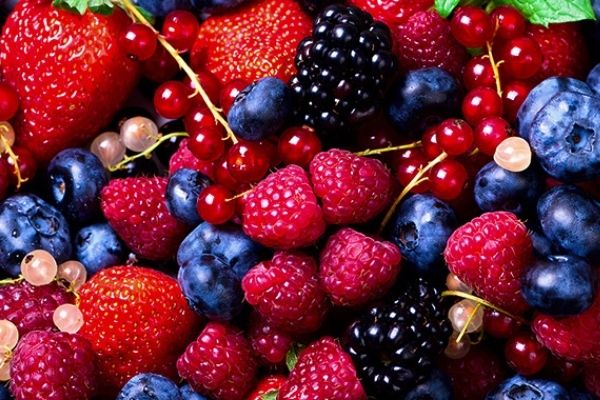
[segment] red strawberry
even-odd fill
[[[206,69],[214,74],[224,83],[239,79],[251,82],[263,77],[272,76],[288,81],[294,73],[294,59],[299,42],[311,33],[311,20],[302,10],[299,4],[292,0],[260,0],[251,2],[223,14],[211,17],[202,23],[197,40],[192,50],[191,59],[197,69]]]
[[[587,389],[596,396],[600,396],[600,363],[590,363],[585,366],[584,373],[584,378],[585,384]]]
[[[287,381],[282,385],[277,400],[366,400],[367,398],[363,388],[358,378],[350,357],[333,338],[325,337],[313,343],[300,353],[297,363],[291,372]]]
[[[99,374],[103,392],[114,395],[130,378],[141,372],[155,372],[171,378],[176,378],[175,362],[178,356],[192,339],[198,325],[198,318],[189,307],[176,280],[164,274],[147,268],[128,266],[106,268],[93,276],[81,289],[81,299],[80,308],[83,314],[85,323],[80,333],[90,341],[99,359]]]
[[[96,388],[96,357],[90,344],[83,336],[61,332],[32,331],[21,338],[12,358],[10,370],[11,376],[10,389],[16,400],[38,400],[42,399],[63,400],[87,400],[92,398]]]
[[[483,214],[457,229],[448,240],[444,255],[450,270],[485,299],[512,312],[521,313],[527,309],[527,305],[520,292],[520,279],[525,270],[529,266],[533,256],[532,243],[526,227],[514,214],[507,212],[490,212]]]
[[[268,365],[280,365],[284,363],[287,354],[293,343],[291,337],[280,329],[274,327],[266,321],[256,312],[251,315],[248,330],[248,338],[253,351],[255,355],[261,363]]]
[[[113,229],[134,252],[142,257],[153,260],[165,260],[174,256],[180,243],[187,232],[187,227],[172,216],[169,212],[166,204],[165,193],[168,179],[160,177],[151,178],[143,177],[116,179],[110,181],[108,185],[104,187],[101,193],[101,207],[104,215]]]
[[[393,191],[393,179],[390,172],[379,160],[358,156],[346,150],[332,149],[316,155],[310,163],[311,180],[316,194],[321,200],[324,217],[328,224],[346,224],[365,223],[373,218],[383,211],[392,199]]]
[[[377,241],[365,235],[350,228],[343,228],[329,238],[326,245],[321,254],[319,275],[324,288],[330,296],[334,304],[338,305],[353,306],[363,305],[384,295],[393,285],[400,270],[401,255],[399,249],[391,242]]]
[[[247,398],[247,400],[264,400],[264,395],[272,393],[277,392],[286,380],[286,377],[281,375],[271,375],[264,378],[258,383],[256,387]]]
[[[243,228],[245,233],[254,240],[268,247],[280,249],[290,249],[311,246],[325,232],[325,224],[322,211],[318,204],[317,199],[313,191],[306,173],[301,167],[290,165],[271,174],[258,184],[247,196],[243,212]]]
[[[209,322],[197,339],[189,345],[177,362],[177,368],[181,377],[187,380],[196,391],[216,400],[238,400],[243,399],[245,394],[253,387],[256,370],[256,363],[248,342],[240,331],[227,325],[215,322]]]
[[[171,175],[180,169],[185,168],[196,170],[202,173],[212,180],[214,179],[214,175],[215,163],[201,160],[197,158],[192,154],[187,145],[189,139],[185,139],[180,142],[178,149],[172,155],[169,161],[169,174]]]
[[[24,0],[19,2],[5,24],[0,41],[0,69],[3,80],[15,88],[20,96],[21,109],[15,119],[18,144],[28,149],[42,162],[48,161],[62,149],[82,145],[92,138],[110,121],[114,113],[120,109],[137,82],[138,67],[118,45],[119,35],[131,22],[121,10],[115,10],[109,17],[88,12],[82,16],[53,7],[50,0]]]
[[[374,19],[380,20],[392,28],[402,24],[406,23],[411,16],[420,11],[424,11],[433,6],[434,0],[351,0],[350,3],[358,7],[372,15]]]

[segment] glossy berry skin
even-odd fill
[[[425,398],[432,398],[442,400],[449,400],[454,399],[452,385],[447,375],[439,370],[435,369],[426,380],[418,385],[406,394],[405,400],[417,400]]]
[[[517,320],[499,312],[494,310],[489,309],[485,310],[483,322],[485,332],[491,336],[498,339],[507,339],[514,336],[519,332],[521,325]]]
[[[215,162],[214,173],[214,181],[219,184],[227,188],[232,191],[236,191],[242,184],[235,179],[234,179],[229,170],[229,166],[226,157],[223,157]]]
[[[98,224],[89,225],[78,231],[73,241],[74,253],[75,258],[85,266],[89,278],[102,269],[120,264],[125,261],[126,255],[126,248],[115,232],[108,223],[96,223]]]
[[[525,32],[527,22],[521,13],[515,8],[508,6],[499,6],[492,11],[491,16],[493,24],[497,26],[495,33],[496,36],[501,39],[507,40],[522,36]]]
[[[503,111],[501,98],[497,94],[496,90],[488,87],[477,87],[466,94],[462,103],[462,112],[465,118],[471,125],[476,126],[483,118],[495,116],[501,116]]]
[[[508,400],[520,397],[526,399],[545,398],[559,400],[570,400],[569,394],[565,388],[556,382],[540,379],[529,379],[516,374],[515,376],[505,381],[493,391],[487,395],[486,400]]]
[[[197,200],[196,207],[198,214],[201,218],[209,223],[217,225],[222,224],[230,220],[235,215],[235,202],[229,199],[233,197],[233,194],[226,188],[220,185],[210,185],[203,189],[199,194]]]
[[[305,126],[300,127],[293,127],[284,131],[280,137],[277,150],[279,159],[285,164],[295,164],[303,167],[307,167],[316,154],[320,152],[322,147],[321,141],[312,128]]]
[[[254,390],[247,396],[247,400],[263,400],[263,395],[278,391],[283,384],[287,378],[282,375],[271,375],[264,378],[259,382]]]
[[[528,82],[515,80],[505,85],[504,84],[502,97],[504,114],[508,121],[515,123],[519,109],[526,99],[532,88],[532,87]]]
[[[191,107],[192,103],[189,97],[190,91],[184,84],[178,81],[168,81],[159,86],[154,95],[154,107],[159,114],[165,118],[172,119],[177,119],[183,117]]]
[[[184,119],[184,125],[187,132],[193,135],[199,132],[205,128],[218,128],[218,124],[212,115],[210,111],[206,105],[202,103],[195,103],[191,108],[185,116]]]
[[[182,399],[183,400],[208,400],[205,396],[201,395],[192,388],[190,384],[185,384],[179,388]]]
[[[210,99],[214,105],[219,106],[220,104],[220,99],[222,88],[222,84],[218,78],[215,75],[208,71],[203,69],[198,69],[200,70],[195,70],[198,80]],[[191,79],[187,75],[183,81],[194,93],[196,90],[195,86]],[[197,102],[205,105],[199,94],[196,94],[193,99]]]
[[[430,175],[431,192],[439,199],[448,201],[458,198],[461,194],[467,183],[468,177],[467,169],[461,163],[453,159],[447,159],[432,168]]]
[[[152,57],[147,60],[142,62],[142,75],[150,81],[158,83],[162,83],[174,78],[179,71],[179,66],[172,56],[165,50],[163,46],[158,46]]]
[[[17,145],[15,145],[12,149],[18,160],[18,166],[22,181],[24,180],[25,182],[33,180],[38,170],[38,160],[31,151],[24,147]],[[9,172],[9,177],[12,185],[16,187],[18,179],[15,170],[14,159],[5,155],[0,161]]]
[[[481,120],[477,125],[474,131],[474,141],[477,148],[484,154],[491,157],[494,155],[497,146],[505,139],[513,134],[512,126],[504,119],[500,117],[488,117]]]
[[[76,224],[85,224],[96,218],[101,209],[99,199],[101,190],[109,181],[108,173],[98,158],[87,150],[77,148],[64,150],[54,157],[48,167],[46,179],[50,200],[68,219]]]
[[[229,172],[234,180],[240,183],[253,183],[259,181],[267,172],[270,166],[270,162],[269,155],[261,145],[255,142],[244,141],[236,143],[227,152],[226,158]]]
[[[503,46],[501,53],[501,57],[504,61],[501,67],[504,72],[513,78],[520,79],[525,79],[530,78],[538,72],[542,65],[542,54],[536,42],[532,39],[525,37],[519,37],[511,40]]]
[[[199,24],[198,20],[194,14],[188,11],[182,10],[175,10],[166,15],[161,30],[162,34],[167,41],[171,44],[181,53],[189,51],[192,47],[197,37],[199,28]]]
[[[13,118],[17,112],[19,108],[19,99],[16,91],[12,87],[5,83],[0,83],[0,121],[7,121]]]
[[[196,225],[202,221],[197,211],[198,196],[203,190],[209,186],[210,182],[208,178],[200,173],[194,170],[184,168],[179,170],[169,177],[169,181],[167,185],[165,197],[169,211],[174,217],[187,224],[192,226]]]
[[[293,342],[291,335],[278,328],[275,328],[256,312],[253,312],[250,318],[247,336],[253,351],[259,362],[263,365],[275,367],[283,365],[285,361],[288,351],[292,348]]]
[[[142,24],[138,23],[134,23],[129,26],[129,28],[121,34],[120,41],[120,45],[129,56],[137,60],[144,61],[150,59],[157,49],[158,43],[157,37],[153,30]]]
[[[244,89],[249,86],[250,83],[244,80],[240,79],[235,79],[226,83],[223,87],[220,94],[220,104],[222,108],[225,115],[229,115],[228,114],[238,94]]]
[[[471,6],[464,6],[458,8],[454,13],[450,23],[452,34],[460,44],[468,48],[479,48],[484,46],[492,38],[494,31],[491,19],[482,8]]]
[[[491,87],[495,87],[496,82],[495,81],[493,69],[489,59],[483,56],[477,56],[470,59],[465,66],[463,73],[463,82],[466,88],[470,90],[480,86]]]
[[[134,398],[141,400],[183,400],[178,387],[172,380],[160,375],[152,373],[141,373],[130,379],[123,387],[117,396],[116,400],[126,400]]]
[[[216,400],[233,400],[242,399],[246,393],[250,391],[253,385],[257,366],[249,344],[241,331],[227,325],[215,322],[209,322],[202,331],[196,340],[190,343],[177,362],[177,368],[180,376],[188,381],[195,390]]]
[[[474,140],[473,129],[465,121],[458,119],[449,119],[442,122],[438,127],[436,131],[436,140],[442,150],[452,156],[464,154],[470,150],[473,145]]]
[[[536,374],[542,370],[546,363],[548,358],[548,350],[543,347],[531,334],[525,333],[521,333],[508,340],[505,346],[505,356],[510,367],[517,371],[520,375],[531,376]]]
[[[423,167],[427,165],[427,160],[421,153],[416,153],[413,157],[406,159],[400,161],[397,166],[395,176],[397,180],[403,187],[407,187]],[[430,182],[428,180],[415,185],[411,190],[412,193],[424,193],[430,190]]]
[[[438,143],[437,136],[437,126],[435,126],[430,128],[424,132],[421,141],[422,141],[423,151],[424,155],[426,156],[428,160],[432,160],[439,156],[442,152],[442,150]]]

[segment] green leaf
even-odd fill
[[[443,18],[447,18],[458,5],[460,2],[460,0],[435,0],[435,8],[438,12]]]
[[[114,8],[114,3],[110,0],[88,0],[89,2],[89,8],[92,12],[100,14],[107,15],[111,14]]]
[[[54,7],[63,9],[71,11],[83,15],[88,8],[88,0],[54,0],[52,4]]]
[[[266,394],[261,395],[261,400],[277,400],[278,392],[278,390],[272,389],[265,393]]]
[[[143,8],[139,6],[136,6],[137,10],[143,15],[145,19],[151,23],[153,26],[155,22],[155,18],[150,12]]]
[[[547,26],[552,23],[560,23],[578,21],[588,19],[595,19],[595,15],[590,0],[496,0],[497,5],[509,5],[519,9],[526,18],[532,23]]]
[[[296,364],[298,360],[298,356],[299,348],[297,344],[293,344],[289,350],[286,355],[286,365],[289,371],[292,371]]]

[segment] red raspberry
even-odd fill
[[[392,287],[400,270],[401,252],[393,243],[375,240],[350,228],[343,228],[329,238],[326,245],[321,254],[319,275],[325,291],[329,294],[334,304],[346,306],[359,306],[381,297]]]
[[[312,189],[306,172],[298,166],[290,165],[271,174],[258,184],[247,196],[243,213],[243,228],[245,233],[256,241],[268,247],[280,249],[288,249],[305,247],[313,244],[325,232],[325,224],[322,211],[318,204],[317,199]]]
[[[54,311],[59,305],[67,303],[74,303],[74,296],[66,292],[66,290],[54,282],[48,285],[34,287],[25,281],[22,282],[5,286],[0,286],[0,320],[6,319],[12,322],[17,326],[20,336],[24,336],[28,332],[36,330],[51,331],[56,329],[52,319]]]
[[[450,270],[485,299],[512,312],[521,313],[527,309],[527,305],[520,291],[520,279],[525,270],[529,266],[533,256],[532,243],[526,227],[514,214],[507,212],[490,212],[483,214],[457,229],[448,240],[444,255]]]
[[[529,25],[527,35],[535,40],[538,44],[543,56],[541,71],[535,75],[534,80],[540,81],[553,76],[559,76],[572,77],[584,80],[589,69],[589,54],[585,39],[580,27],[577,23],[552,24],[548,28],[538,25]]]
[[[350,357],[333,338],[325,337],[314,342],[300,353],[297,363],[291,372],[287,380],[280,389],[278,400],[366,400],[366,395],[358,378]]]
[[[600,396],[600,363],[590,363],[586,365],[584,371],[584,380],[586,388],[593,394],[596,396]]]
[[[10,388],[16,400],[37,400],[42,399],[65,400],[90,400],[96,388],[96,368],[95,355],[89,342],[80,335],[60,332],[32,331],[21,338],[11,361],[11,377]]]
[[[248,342],[240,331],[232,327],[216,322],[209,322],[196,340],[190,344],[177,362],[177,368],[181,377],[189,382],[194,390],[215,400],[240,400],[253,387],[257,365]]]
[[[188,229],[185,224],[181,223],[169,213],[165,199],[165,195],[168,179],[160,177],[151,178],[145,177],[136,177],[123,179],[113,179],[103,189],[101,193],[101,207],[104,215],[111,226],[128,247],[140,256],[152,260],[164,260],[172,258],[175,254]]]
[[[328,309],[328,300],[319,282],[316,261],[306,254],[280,251],[276,253],[271,261],[265,261],[252,268],[243,278],[242,285],[247,302],[253,306],[271,325],[292,334],[314,333],[320,326]]]
[[[454,38],[451,33],[449,22],[441,17],[436,10],[421,11],[411,16],[407,23],[391,30],[394,36],[395,50],[401,69],[408,70],[435,66],[446,70],[455,76],[460,77],[461,72],[468,59],[468,55],[466,51]]]
[[[286,380],[287,378],[282,375],[272,375],[264,378],[259,382],[254,390],[247,398],[247,400],[264,400],[264,395],[277,392]]]
[[[417,12],[426,10],[433,6],[434,0],[351,0],[350,3],[358,7],[372,15],[374,19],[380,20],[392,28],[407,22],[409,18]]]
[[[204,174],[212,180],[214,180],[215,162],[204,161],[197,158],[192,154],[187,145],[190,140],[186,138],[180,142],[178,149],[172,155],[169,162],[169,175],[173,174],[180,169],[185,168],[196,170]]]
[[[287,354],[293,343],[292,339],[289,335],[267,323],[258,313],[253,313],[251,316],[248,331],[248,338],[253,351],[260,362],[267,365],[280,365],[284,363]]]
[[[383,211],[390,202],[393,194],[393,179],[390,172],[379,160],[358,156],[346,150],[332,149],[316,155],[310,163],[311,180],[315,193],[322,203],[323,214],[326,222],[330,224],[345,224],[364,223],[370,220]]]

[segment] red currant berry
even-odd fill
[[[396,141],[396,133],[393,127],[383,119],[379,120],[371,121],[367,124],[362,124],[358,129],[355,138],[355,142],[359,149],[376,149],[385,148],[394,145]]]
[[[476,126],[483,118],[493,116],[501,116],[503,111],[502,104],[502,100],[494,89],[487,87],[478,87],[467,93],[463,100],[462,107],[462,112],[464,117],[471,125]]]
[[[154,105],[157,112],[165,118],[176,119],[183,117],[189,110],[192,104],[190,97],[190,89],[181,82],[177,81],[168,81],[159,86],[154,95]]]
[[[467,153],[472,148],[474,141],[473,129],[464,120],[458,119],[447,119],[438,126],[436,137],[441,149],[450,155],[461,155]]]
[[[222,131],[216,127],[207,127],[202,129],[191,135],[188,145],[189,149],[196,158],[206,161],[214,161],[222,157],[225,151],[225,141],[222,135]]]
[[[227,153],[227,162],[230,174],[236,180],[241,183],[249,183],[256,182],[264,176],[270,167],[270,162],[268,155],[261,146],[253,142],[243,141],[245,142],[239,142],[231,147]]]
[[[414,157],[400,161],[398,165],[395,176],[402,186],[405,187],[412,181],[417,174],[427,163],[427,161],[422,153],[415,153]],[[423,193],[428,191],[430,186],[427,180],[412,188],[411,192],[416,193]]]
[[[463,71],[463,80],[465,87],[469,90],[482,86],[490,87],[494,88],[496,84],[492,66],[488,58],[484,56],[477,56],[468,61]]]
[[[501,39],[507,40],[524,35],[526,28],[526,20],[518,10],[509,6],[500,6],[495,8],[491,14],[492,20],[496,27],[496,36]]]
[[[217,122],[212,114],[208,108],[203,104],[195,104],[187,113],[184,118],[184,125],[187,132],[191,135],[202,130],[203,129],[208,127],[211,128],[218,126]]]
[[[451,20],[450,25],[452,34],[459,43],[468,48],[478,48],[483,47],[486,43],[492,39],[494,30],[489,16],[482,8],[471,6],[464,6],[458,8],[455,12]]]
[[[136,59],[142,61],[150,59],[155,52],[158,44],[155,32],[147,26],[139,23],[133,23],[124,31],[120,37],[120,45],[127,54]]]
[[[468,173],[464,166],[458,161],[451,159],[447,159],[432,168],[429,179],[430,179],[431,190],[434,195],[440,199],[448,201],[458,198],[466,185],[468,178]]]
[[[212,103],[218,107],[220,100],[221,84],[218,78],[213,74],[205,70],[201,70],[196,73],[199,81],[203,89],[204,89]],[[189,87],[192,93],[196,93],[196,88],[189,77],[186,76],[183,81],[185,85]],[[202,98],[197,94],[193,99],[199,103],[204,105],[205,104]]]
[[[223,86],[220,97],[220,104],[223,111],[225,115],[227,115],[234,101],[237,96],[242,90],[248,86],[248,83],[243,80],[237,79],[230,82]]]
[[[199,27],[199,23],[195,15],[188,11],[182,10],[175,10],[166,15],[162,28],[162,33],[169,43],[173,45],[179,52],[186,52],[190,50],[197,38]]]
[[[174,77],[179,71],[179,67],[177,63],[169,53],[162,46],[158,46],[152,57],[142,63],[142,74],[148,79],[154,82],[164,82]]]
[[[17,112],[19,108],[19,99],[16,91],[10,86],[4,83],[0,83],[0,121],[7,121],[13,118]]]
[[[539,46],[535,40],[527,37],[520,37],[511,40],[502,47],[501,54],[501,58],[504,62],[501,66],[502,70],[508,75],[513,78],[520,79],[526,79],[535,75],[540,69],[542,65],[543,57]]]
[[[413,148],[407,149],[400,151],[391,152],[389,156],[389,163],[391,167],[395,170],[397,170],[401,163],[406,160],[411,159],[416,157],[420,157],[422,159],[426,159],[423,151],[421,146]]]
[[[270,163],[270,167],[275,167],[280,163],[280,159],[278,153],[278,147],[279,139],[275,136],[270,136],[272,137],[255,142],[259,145],[266,155]]]
[[[234,216],[236,209],[236,200],[230,200],[233,196],[232,192],[223,186],[214,184],[207,187],[200,192],[197,202],[197,209],[198,213],[203,220],[211,224],[222,224],[230,220]]]
[[[236,180],[233,177],[230,173],[226,157],[224,157],[217,161],[214,170],[214,178],[215,182],[233,191],[237,190],[240,186],[240,183]]]
[[[517,320],[497,311],[490,309],[485,309],[483,324],[484,328],[484,331],[494,338],[501,339],[507,339],[515,335],[520,329],[521,325]]]
[[[25,148],[17,146],[14,146],[12,149],[18,159],[18,165],[22,181],[29,181],[35,176],[38,167],[36,159],[30,151]],[[13,186],[16,185],[18,180],[15,171],[14,160],[6,155],[4,155],[4,162],[9,174],[10,180]]]
[[[476,147],[484,154],[491,157],[494,155],[497,146],[505,139],[513,134],[512,127],[507,121],[500,117],[487,117],[480,121],[474,132]]]
[[[510,338],[505,345],[505,356],[509,366],[524,376],[529,376],[539,373],[544,367],[548,358],[548,350],[541,345],[530,333],[520,333]]]
[[[295,164],[304,167],[308,166],[310,162],[316,154],[320,152],[322,148],[321,141],[312,128],[305,126],[300,127],[292,127],[283,132],[280,138],[278,146],[278,156],[284,164]]]
[[[438,125],[430,128],[425,131],[422,137],[423,152],[428,160],[432,160],[442,154],[442,150],[438,142],[437,137],[437,133]]]
[[[518,111],[522,104],[524,102],[532,88],[531,84],[523,81],[513,81],[504,86],[503,95],[503,107],[506,118],[513,124],[516,120]]]

